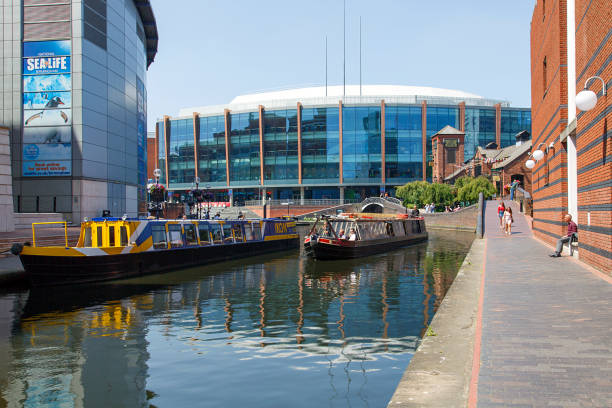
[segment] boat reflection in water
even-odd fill
[[[65,287],[1,295],[2,320],[10,324],[0,344],[8,356],[2,383],[2,398],[8,406],[36,406],[45,404],[63,406],[307,406],[386,405],[435,310],[448,289],[474,235],[431,232],[429,242],[372,257],[340,261],[319,262],[288,252],[205,267],[93,286],[75,291]]]

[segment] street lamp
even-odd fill
[[[159,184],[159,179],[161,176],[161,170],[158,168],[156,168],[153,172],[153,174],[156,180],[156,184]]]
[[[588,111],[592,109],[596,106],[597,100],[597,95],[592,91],[587,89],[589,81],[593,79],[599,79],[602,83],[602,95],[606,96],[606,86],[605,82],[601,77],[597,76],[589,77],[585,82],[584,89],[577,94],[575,99],[576,107],[582,111]]]

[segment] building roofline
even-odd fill
[[[134,0],[134,4],[140,16],[144,29],[146,40],[145,38],[145,43],[147,58],[147,69],[155,58],[158,46],[158,34],[156,20],[149,0]]]

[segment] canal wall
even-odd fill
[[[476,231],[478,212],[478,205],[473,205],[454,212],[432,213],[434,214],[427,213],[421,214],[424,218],[427,229],[447,229],[471,231]]]
[[[387,408],[430,407],[467,407],[475,344],[475,336],[485,254],[486,240],[475,239],[452,285],[443,300],[389,403]]]

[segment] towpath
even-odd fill
[[[481,331],[477,328],[476,336],[481,335],[480,354],[476,347],[474,368],[470,390],[470,406],[487,407],[513,406],[530,407],[612,407],[612,279],[588,268],[567,256],[567,249],[562,258],[550,258],[551,249],[533,237],[525,217],[518,212],[518,207],[513,203],[515,221],[512,236],[505,236],[497,226],[496,201],[488,201],[485,214],[486,262],[485,267]]]

